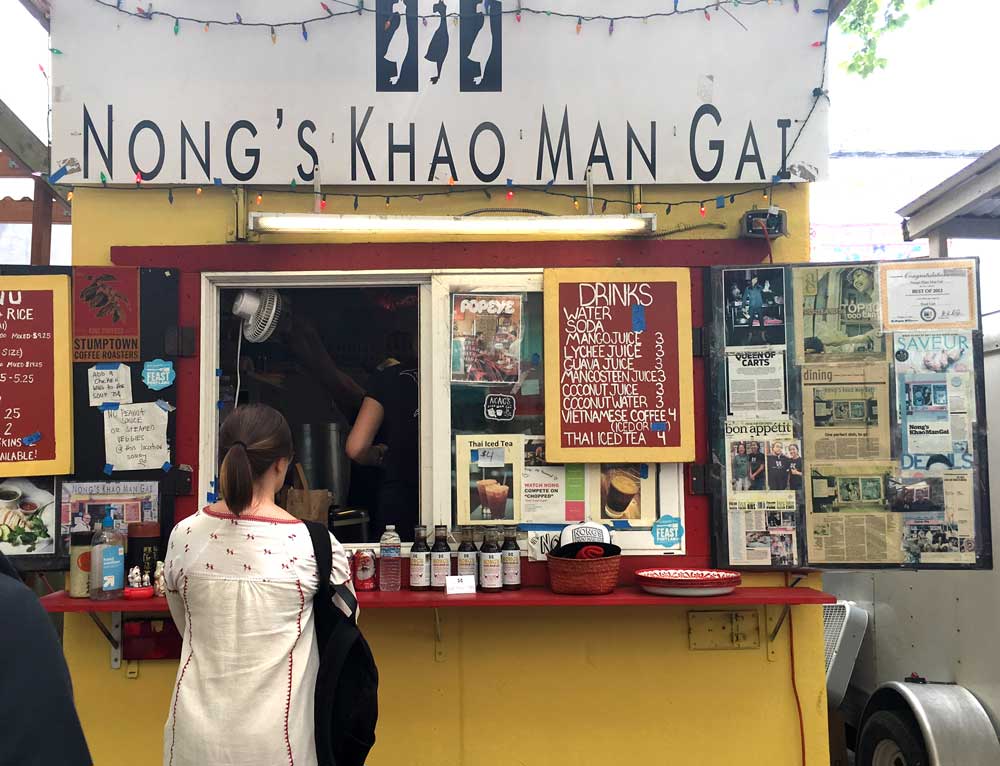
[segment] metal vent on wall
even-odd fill
[[[868,624],[868,612],[851,602],[839,601],[835,605],[823,605],[825,657],[828,699],[829,708],[835,709],[840,706],[846,692]]]

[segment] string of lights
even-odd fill
[[[207,32],[213,27],[238,27],[250,29],[263,29],[270,32],[272,43],[278,43],[277,30],[288,28],[299,28],[303,39],[308,42],[308,26],[333,21],[342,17],[354,15],[376,14],[387,18],[395,14],[379,12],[376,7],[366,6],[366,0],[331,0],[319,3],[319,10],[313,16],[292,20],[286,19],[264,20],[244,19],[238,11],[232,18],[201,18],[159,9],[151,2],[131,8],[126,6],[126,0],[92,0],[92,2],[132,18],[149,21],[160,18],[173,22],[173,33],[179,36],[183,23],[203,28]],[[608,33],[613,35],[616,23],[631,22],[647,23],[652,20],[661,20],[693,14],[703,16],[706,21],[711,21],[711,12],[724,13],[739,24],[744,26],[726,7],[773,5],[775,0],[717,0],[701,5],[681,7],[680,0],[671,0],[672,4],[663,9],[643,14],[588,14],[528,6],[518,0],[515,7],[501,6],[490,15],[514,16],[516,22],[521,23],[523,16],[544,17],[575,22],[576,33],[580,34],[586,24],[597,22],[608,25]],[[464,14],[453,12],[444,14],[456,24],[462,19],[479,18],[481,14]],[[439,14],[418,14],[407,16],[419,20],[425,25],[431,20],[440,18]],[[813,7],[811,13],[819,15],[828,15],[828,7]],[[794,13],[799,13],[801,8],[800,0],[793,0]],[[777,5],[783,5],[782,0],[778,0]],[[491,0],[498,5],[500,0]]]

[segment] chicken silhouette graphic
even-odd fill
[[[390,85],[396,85],[402,72],[404,62],[409,51],[411,41],[406,16],[406,5],[404,0],[398,0],[392,6],[392,14],[389,19],[390,24],[395,23],[396,25],[384,56],[385,60],[395,65],[395,74],[389,79]]]
[[[449,46],[449,34],[447,24],[447,5],[439,0],[434,5],[432,10],[439,16],[438,25],[434,33],[424,58],[436,64],[437,74],[431,77],[431,84],[437,84],[440,78],[444,61],[447,57]]]
[[[493,54],[492,18],[490,12],[492,4],[491,0],[483,0],[476,4],[475,13],[483,15],[483,23],[474,40],[468,57],[469,61],[479,64],[479,74],[472,80],[476,86],[480,85],[485,75],[488,64]]]

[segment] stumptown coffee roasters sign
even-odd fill
[[[149,183],[311,183],[318,164],[322,183],[419,184],[524,184],[582,182],[589,166],[595,183],[769,182],[774,178],[812,181],[826,173],[827,105],[822,98],[806,123],[823,68],[822,48],[810,44],[825,38],[826,15],[798,12],[791,5],[747,2],[702,12],[703,3],[678,1],[679,13],[641,23],[620,21],[612,34],[608,21],[582,21],[590,15],[612,12],[599,0],[545,0],[551,13],[515,15],[516,0],[368,0],[365,11],[274,30],[274,42],[267,24],[316,18],[316,2],[162,0],[155,10],[180,17],[233,19],[238,12],[243,23],[208,28],[171,18],[135,19],[95,0],[57,0],[52,8],[52,46],[64,52],[53,60],[53,168],[80,165],[65,181],[76,183],[131,183],[138,172]],[[618,12],[638,15],[673,9],[669,1],[632,0]]]

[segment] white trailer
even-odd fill
[[[964,572],[880,570],[826,572],[823,586],[841,599],[854,602],[869,613],[868,627],[847,692],[838,712],[846,724],[848,742],[855,744],[855,766],[1000,766],[1000,568]],[[898,212],[904,217],[904,232],[910,239],[929,237],[933,257],[947,257],[948,238],[996,238],[1000,250],[1000,150],[999,146]],[[1000,421],[1000,315],[984,321],[986,416],[981,425]],[[989,452],[989,472],[1000,496],[1000,438]],[[1000,534],[1000,497],[990,505],[993,534]],[[986,299],[996,295],[1000,286],[984,276],[981,289]]]

